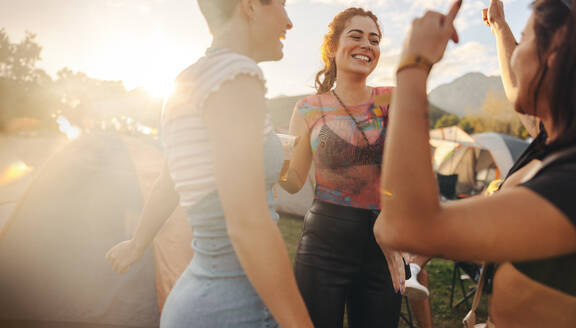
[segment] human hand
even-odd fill
[[[106,254],[105,256],[108,261],[112,266],[114,270],[120,273],[124,273],[127,272],[131,265],[140,259],[143,255],[145,251],[140,251],[132,240],[128,240],[120,243],[111,248]]]
[[[384,253],[392,280],[395,291],[404,294],[405,292],[405,280],[406,276],[405,267],[403,259],[403,254],[402,252],[389,249],[383,249],[383,253]]]
[[[452,5],[449,11],[446,15],[432,11],[427,11],[424,16],[413,20],[411,29],[407,37],[404,42],[402,54],[402,58],[407,55],[418,55],[423,56],[434,64],[441,60],[444,54],[448,41],[451,40],[456,43],[460,41],[454,26],[454,20],[462,4],[462,0],[456,0]]]
[[[494,28],[501,24],[506,22],[504,13],[503,2],[500,0],[491,0],[488,8],[482,10],[482,18],[485,25],[492,28],[493,33],[494,32]]]

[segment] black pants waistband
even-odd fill
[[[311,212],[323,215],[326,215],[346,220],[356,220],[369,218],[373,221],[376,219],[381,210],[358,208],[340,205],[318,200],[315,199],[310,209]]]

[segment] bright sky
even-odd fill
[[[194,0],[1,0],[0,5],[0,28],[5,28],[12,42],[20,42],[26,30],[37,34],[37,42],[43,46],[42,61],[38,64],[52,76],[63,67],[84,72],[94,78],[123,81],[129,90],[140,85],[160,96],[168,88],[177,74],[201,56],[212,40]],[[370,79],[370,85],[384,85],[393,83],[392,71],[395,66],[402,41],[413,18],[423,13],[425,9],[446,10],[452,0],[287,0],[287,10],[294,24],[285,41],[285,56],[282,61],[261,64],[268,81],[268,97],[283,95],[295,95],[313,92],[313,78],[321,67],[320,50],[322,38],[332,17],[340,11],[352,5],[370,9],[379,17],[384,35],[381,45],[382,53],[379,66]],[[482,24],[480,10],[488,5],[489,0],[465,0],[457,23],[462,44],[450,47],[444,61],[435,67],[430,86],[448,82],[468,72],[478,71],[488,75],[499,74],[494,39],[489,29]],[[530,1],[504,0],[507,18],[517,39],[530,13],[528,6]]]

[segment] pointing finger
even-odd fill
[[[452,5],[450,8],[450,9],[446,16],[446,24],[452,24],[460,9],[462,4],[462,0],[456,0]]]

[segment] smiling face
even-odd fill
[[[337,69],[339,74],[344,73],[354,73],[368,76],[375,68],[378,62],[380,54],[380,50],[379,45],[381,36],[378,28],[373,19],[367,16],[353,16],[346,24],[338,40],[338,44],[334,56]]]
[[[252,46],[255,60],[259,62],[264,61],[269,61],[280,60],[283,56],[283,46],[282,41],[285,39],[287,30],[291,29],[293,25],[285,9],[286,0],[272,0],[267,4],[263,4],[259,1],[255,1],[255,9],[251,24]]]

